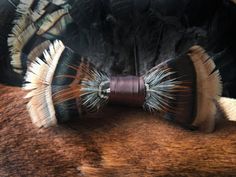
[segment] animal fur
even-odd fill
[[[51,177],[83,176],[88,177],[105,177],[114,176],[119,177],[128,176],[132,177],[143,176],[151,177],[164,176],[199,176],[206,177],[210,176],[225,177],[234,176],[236,171],[236,127],[235,123],[222,120],[217,125],[217,130],[214,134],[209,134],[187,131],[164,120],[160,119],[155,115],[151,115],[141,110],[129,108],[119,107],[115,109],[107,107],[102,113],[88,116],[83,119],[79,119],[69,124],[48,129],[38,129],[32,124],[25,106],[28,101],[21,98],[26,94],[21,89],[4,86],[0,86],[0,140],[1,144],[0,149],[0,176],[9,176],[14,177],[23,176],[28,177],[35,176],[42,177],[46,176]]]

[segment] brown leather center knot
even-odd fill
[[[110,88],[109,101],[112,103],[125,105],[134,106],[141,106],[144,104],[145,98],[145,86],[144,81],[142,77],[134,76],[129,76],[121,77],[123,76],[120,76],[116,77],[111,77],[110,82]]]

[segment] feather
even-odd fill
[[[71,101],[77,99],[81,100],[81,105],[83,109],[90,112],[98,110],[101,107],[108,101],[108,97],[104,95],[108,83],[108,76],[104,73],[97,70],[85,59],[81,59],[69,49],[64,46],[61,41],[55,41],[54,44],[49,46],[49,52],[45,49],[43,59],[37,58],[30,65],[26,74],[25,81],[24,90],[28,90],[30,92],[24,97],[30,99],[28,106],[28,110],[34,124],[40,127],[45,127],[52,126],[56,124],[55,112],[64,116],[61,118],[57,118],[57,120],[62,121],[66,119],[65,116],[70,110],[68,103]],[[58,108],[67,109],[65,112],[61,113],[61,110]],[[73,65],[73,61],[78,61],[78,65]],[[66,84],[61,81],[66,79]],[[106,82],[106,86],[102,84]],[[71,78],[72,80],[68,82]]]
[[[174,109],[171,105],[171,104],[170,100],[174,101],[176,98],[175,99],[175,94],[177,90],[180,91],[188,91],[186,90],[188,89],[181,85],[183,83],[177,79],[179,78],[174,78],[174,76],[172,76],[176,73],[169,68],[167,68],[158,66],[151,69],[151,71],[144,75],[144,80],[146,87],[146,99],[144,104],[144,108],[150,111],[167,112],[169,112],[166,110],[173,111]]]
[[[56,70],[57,64],[63,51],[64,51],[65,47],[60,41],[55,41],[49,48],[49,52],[44,50],[44,59],[37,58],[36,61],[32,62],[25,77],[25,82],[23,89],[31,91],[25,97],[31,99],[27,105],[27,107],[29,112],[33,123],[39,127],[46,127],[56,125],[57,121],[55,115],[55,111],[52,98],[52,82],[55,70]]]
[[[8,43],[9,49],[10,47],[10,52],[12,56],[12,60],[11,64],[13,65],[13,68],[21,69],[21,63],[20,59],[21,51],[24,46],[31,37],[36,31],[35,27],[32,24],[31,18],[30,18],[29,14],[29,10],[33,2],[33,0],[28,1],[22,0],[21,0],[16,10],[18,16],[13,22],[14,25],[12,29],[12,34],[9,34]]]
[[[16,9],[17,14],[15,20],[13,21],[14,27],[13,25],[12,31],[8,38],[8,45],[10,50],[11,58],[11,64],[15,72],[22,74],[26,69],[24,63],[22,63],[22,52],[25,47],[27,47],[28,42],[34,37],[36,38],[46,32],[50,29],[52,34],[56,34],[59,35],[65,29],[67,24],[72,22],[72,20],[68,14],[68,10],[63,8],[48,14],[45,9],[50,3],[54,3],[56,5],[64,5],[67,1],[57,0],[51,2],[46,0],[41,0],[37,1],[33,0],[28,1],[24,0],[21,0]],[[40,52],[39,50],[40,46],[33,49],[34,46],[32,46],[32,51],[28,54],[23,54],[28,56],[24,60],[30,59],[31,61],[35,59],[31,57],[39,56]],[[55,24],[55,28],[51,28],[54,26]],[[33,53],[36,54],[32,56]],[[35,53],[37,50],[37,54]],[[42,44],[41,47],[42,50]]]
[[[221,109],[228,120],[232,121],[236,121],[236,99],[229,98],[223,97],[221,97],[218,101],[220,109]]]
[[[85,74],[83,79],[82,80],[81,85],[81,89],[82,95],[81,93],[82,104],[86,109],[87,111],[92,112],[97,111],[107,103],[108,101],[107,89],[109,89],[109,78],[107,74],[98,70],[91,66],[89,68],[88,64],[87,66],[82,62],[81,66],[80,67],[81,72]]]
[[[233,2],[236,4],[236,0],[230,0]]]
[[[17,73],[19,70],[20,74],[22,69],[21,58],[21,53],[23,48],[26,44],[32,37],[36,32],[37,31],[36,27],[32,24],[25,29],[23,30],[19,27],[21,26],[16,25],[13,30],[13,34],[10,34],[8,40],[8,46],[9,44],[12,59],[11,64]]]
[[[58,5],[58,6],[66,4],[68,0],[50,0],[53,4]]]
[[[82,58],[80,63],[79,66],[71,66],[69,65],[64,67],[69,67],[77,71],[77,75],[62,75],[62,77],[68,78],[70,77],[75,79],[76,83],[72,83],[68,85],[65,85],[64,88],[57,92],[53,95],[54,104],[56,105],[70,100],[76,99],[80,99],[84,110],[91,112],[97,111],[100,108],[107,103],[108,99],[108,95],[104,95],[106,91],[108,88],[109,83],[109,79],[106,73],[100,71],[94,68],[86,59]]]
[[[70,14],[74,20],[79,26],[88,27],[92,24],[94,23],[97,24],[101,24],[102,22],[100,18],[101,18],[102,12],[102,5],[101,1],[89,0],[74,0],[72,4],[71,2],[72,9],[70,10]]]
[[[19,15],[25,15],[29,13],[31,7],[35,0],[20,0],[20,2],[17,7],[16,11],[18,14]]]
[[[44,19],[43,23],[41,24],[37,33],[39,35],[41,35],[48,31],[51,27],[52,28],[53,25],[55,25],[55,23],[59,21],[61,18],[67,14],[68,14],[68,11],[64,9],[59,9],[61,10],[58,10],[52,13],[47,15]]]
[[[44,50],[48,48],[50,44],[50,42],[51,41],[47,40],[41,43],[32,50],[28,55],[29,63],[33,61],[38,57],[42,55]]]
[[[64,32],[68,24],[69,25],[71,22],[72,24],[72,19],[70,15],[68,14],[67,14],[63,16],[56,22],[55,23],[55,24],[49,28],[48,33],[52,34],[53,35],[58,36]]]
[[[215,65],[212,58],[209,57],[204,50],[199,46],[195,46],[190,49],[189,54],[190,58],[194,64],[196,73],[197,81],[197,91],[196,95],[197,99],[197,114],[193,123],[193,125],[198,127],[203,130],[207,132],[211,132],[214,130],[215,122],[216,108],[215,101],[218,101],[222,93],[222,87],[221,78],[218,70],[215,70]]]
[[[11,64],[13,67],[14,71],[18,73],[22,73],[22,69],[21,56],[22,50],[27,43],[33,36],[36,32],[37,30],[33,22],[34,20],[34,14],[33,17],[31,11],[32,13],[31,7],[34,2],[34,0],[28,0],[30,1],[25,0],[21,0],[17,7],[16,11],[17,13],[17,17],[13,22],[14,26],[13,26],[11,34],[9,34],[8,41],[8,45],[10,50],[11,56]]]
[[[33,21],[35,22],[41,18],[45,13],[46,12],[45,8],[49,5],[49,2],[45,0],[43,1],[44,0],[40,0],[37,5],[35,9],[33,10],[32,11],[31,16]]]

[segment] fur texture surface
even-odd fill
[[[21,98],[26,94],[21,89],[4,86],[0,86],[0,140],[1,144],[0,149],[0,172],[1,176],[8,176],[15,177],[22,176],[29,177],[33,176],[64,177],[70,176],[107,177],[113,176],[118,177],[131,176],[129,177],[145,176],[149,177],[164,176],[220,176],[225,177],[234,176],[236,171],[236,128],[235,123],[222,121],[218,122],[215,133],[209,134],[187,131],[155,116],[136,109],[124,108],[120,107],[115,109],[109,107],[102,113],[89,116],[66,125],[48,129],[37,129],[32,123],[25,107],[27,101]]]

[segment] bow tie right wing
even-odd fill
[[[208,56],[204,49],[199,46],[193,46],[187,53],[172,60],[169,60],[155,67],[148,72],[144,76],[145,83],[148,87],[146,101],[144,105],[147,109],[166,113],[167,118],[175,121],[187,127],[191,126],[207,132],[213,132],[215,125],[216,111],[216,105],[222,93],[222,89],[221,78],[211,57]]]

